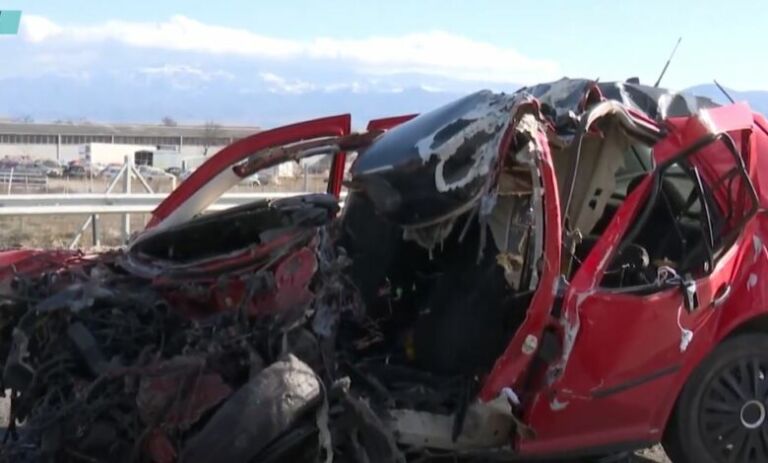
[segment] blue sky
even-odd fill
[[[462,94],[482,88],[504,91],[565,76],[620,80],[637,75],[645,83],[654,83],[678,37],[684,39],[662,85],[679,90],[715,79],[735,90],[768,90],[768,53],[764,48],[768,9],[758,1],[669,0],[613,1],[390,0],[383,2],[342,0],[310,1],[269,1],[221,0],[214,2],[167,0],[116,2],[73,0],[0,0],[0,9],[23,10],[19,36],[0,36],[0,53],[5,60],[0,69],[0,117],[31,113],[38,119],[91,118],[98,120],[155,119],[167,112],[186,120],[225,119],[273,124],[351,107],[365,115],[426,110]]]
[[[768,8],[759,1],[658,1],[509,1],[389,0],[385,2],[343,1],[226,1],[210,2],[171,0],[116,2],[72,0],[4,0],[1,5],[5,9],[19,8],[29,15],[41,16],[60,26],[95,26],[113,19],[136,23],[163,23],[178,14],[204,24],[247,30],[263,36],[302,41],[324,38],[357,40],[375,37],[399,37],[414,33],[440,31],[504,49],[511,49],[528,58],[556,63],[555,74],[613,79],[638,75],[644,80],[654,80],[678,35],[683,41],[665,82],[669,86],[682,87],[717,79],[736,89],[768,89],[768,64],[764,29],[768,23]],[[509,81],[515,82],[538,76],[522,73],[509,76]]]

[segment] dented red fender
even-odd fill
[[[4,282],[11,278],[15,273],[26,274],[36,274],[60,268],[85,257],[81,251],[69,250],[18,249],[0,252],[0,281]]]

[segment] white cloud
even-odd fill
[[[40,45],[50,43],[79,45],[112,41],[134,47],[250,57],[279,60],[311,59],[317,61],[343,62],[364,73],[378,75],[417,73],[467,80],[480,80],[498,82],[532,82],[557,77],[560,72],[557,63],[551,60],[530,58],[509,47],[500,46],[441,31],[421,32],[399,36],[356,39],[342,39],[321,37],[306,41],[285,39],[260,35],[248,30],[206,24],[178,14],[163,22],[133,22],[113,20],[100,24],[79,26],[59,25],[44,17],[25,14],[22,18],[22,37],[28,42]]]
[[[369,90],[371,86],[363,84],[357,81],[354,81],[346,83],[334,83],[328,84],[323,86],[323,91],[330,93],[344,91],[349,91],[353,93],[363,93]]]
[[[316,88],[314,84],[299,80],[290,80],[269,72],[263,72],[259,74],[261,78],[268,86],[268,91],[275,93],[302,94],[313,90]]]
[[[228,72],[220,70],[207,71],[200,68],[189,65],[177,64],[166,64],[162,66],[139,68],[136,74],[150,79],[155,78],[160,78],[165,80],[171,84],[174,88],[181,90],[192,90],[200,87],[200,84],[208,83],[218,79],[230,81],[235,79],[234,75]]]
[[[209,25],[180,15],[173,16],[167,21],[158,23],[150,22],[132,22],[117,20],[111,20],[99,25],[73,26],[60,26],[44,17],[32,15],[23,15],[21,24],[22,36],[30,42],[39,43],[50,40],[69,40],[80,43],[113,40],[130,46],[185,51],[194,51],[208,53],[224,53],[272,57],[289,56],[300,52],[300,45],[291,41],[258,35],[246,30]]]
[[[146,67],[139,69],[139,73],[149,76],[160,76],[170,78],[178,78],[195,79],[207,82],[216,79],[221,79],[232,80],[235,76],[231,73],[222,70],[208,71],[189,65],[180,65],[166,64],[166,65],[155,67]]]
[[[32,15],[23,15],[22,18],[20,28],[20,33],[23,39],[33,43],[38,43],[60,34],[64,31],[62,28],[51,21],[44,17]]]
[[[520,82],[522,80],[550,78],[558,74],[558,65],[553,61],[528,58],[511,48],[505,48],[440,31],[410,34],[398,37],[377,37],[359,40],[345,40],[322,38],[314,40],[307,48],[308,55],[317,58],[350,60],[359,63],[369,73],[391,74],[409,72],[430,74],[467,79]]]
[[[426,84],[422,84],[418,87],[427,92],[435,93],[439,93],[444,91],[444,89],[440,87]]]

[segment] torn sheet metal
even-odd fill
[[[389,413],[388,425],[396,432],[402,444],[414,446],[426,446],[440,449],[469,450],[487,449],[491,448],[500,449],[507,446],[514,431],[514,424],[506,402],[499,405],[493,402],[484,404],[475,401],[469,406],[464,419],[463,430],[456,440],[451,438],[456,417],[452,415],[442,415],[412,410],[394,410]]]
[[[510,120],[511,110],[517,100],[507,95],[483,91],[468,96],[434,111],[409,120],[383,135],[362,152],[350,171],[352,188],[364,189],[380,212],[396,223],[407,226],[426,225],[444,221],[467,209],[471,203],[479,199],[498,158],[500,146]]]
[[[555,122],[559,133],[575,132],[578,122],[575,116],[582,113],[591,104],[597,102],[602,98],[617,101],[628,107],[639,111],[653,120],[661,121],[669,117],[679,117],[696,115],[700,110],[719,106],[711,100],[682,93],[674,93],[666,89],[630,82],[599,82],[587,79],[572,79],[564,78],[557,81],[520,88],[517,92],[531,95],[542,104],[542,112]]]

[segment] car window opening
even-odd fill
[[[688,278],[698,278],[709,275],[718,260],[733,242],[734,234],[753,213],[756,205],[747,195],[749,181],[739,168],[740,157],[724,142],[717,140],[691,153],[677,157],[655,172],[653,190],[646,205],[623,238],[616,254],[608,265],[601,284],[604,288],[622,288],[641,293],[663,289],[669,286],[658,277],[666,269],[671,269],[673,274]],[[718,173],[713,172],[711,166],[714,155],[719,160]],[[629,184],[628,192],[637,186],[638,182]],[[702,169],[710,169],[705,176]]]

